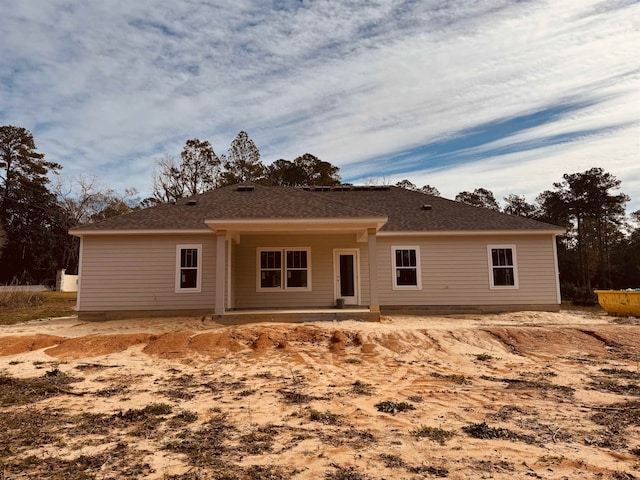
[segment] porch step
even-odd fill
[[[297,323],[321,321],[342,321],[349,320],[379,322],[381,315],[377,312],[371,312],[367,309],[327,309],[325,310],[313,310],[285,311],[275,310],[245,311],[241,310],[233,311],[228,311],[223,315],[213,315],[212,318],[217,322],[226,325],[232,325],[263,322],[288,323]]]

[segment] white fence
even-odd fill
[[[0,292],[37,292],[46,291],[47,287],[43,285],[0,285]]]
[[[65,273],[65,269],[63,269],[58,271],[56,282],[56,290],[64,292],[77,292],[78,288],[78,275],[70,275]]]

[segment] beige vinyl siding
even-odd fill
[[[84,236],[83,241],[83,254],[80,278],[79,311],[174,310],[182,310],[213,309],[215,305],[215,277],[216,247],[214,235],[113,235],[115,236]],[[176,246],[186,244],[202,244],[202,258],[201,293],[176,293]]]
[[[242,235],[240,244],[234,246],[233,259],[235,266],[235,291],[234,296],[235,308],[284,308],[307,307],[324,307],[334,305],[334,278],[333,253],[334,249],[353,248],[359,249],[360,265],[360,277],[361,305],[368,305],[369,293],[367,243],[358,243],[355,234],[334,235],[324,234],[292,235],[277,235]],[[256,252],[258,247],[271,247],[275,248],[292,247],[309,247],[311,258],[311,291],[280,290],[272,291],[256,291],[257,275],[257,265]]]
[[[379,237],[377,253],[378,261],[378,282],[380,305],[396,306],[405,305],[511,305],[534,304],[557,304],[557,293],[554,262],[553,236],[548,235],[486,236]],[[422,282],[422,290],[393,290],[392,246],[418,245],[420,249],[420,259]],[[515,245],[519,289],[491,289],[489,279],[490,272],[487,245]]]

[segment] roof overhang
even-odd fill
[[[209,229],[133,229],[91,230],[84,230],[79,228],[69,230],[69,234],[79,237],[86,236],[97,236],[101,235],[105,236],[124,235],[154,235],[197,234],[204,234],[211,235],[213,232]]]
[[[259,232],[264,233],[298,232],[303,233],[333,233],[340,232],[345,233],[366,231],[371,228],[376,228],[377,236],[384,237],[391,236],[395,237],[440,236],[476,236],[509,235],[519,236],[528,235],[561,235],[567,232],[563,229],[517,230],[453,230],[431,231],[379,231],[386,222],[388,217],[360,217],[356,218],[266,219],[218,219],[204,221],[208,228],[204,229],[136,229],[84,230],[80,228],[70,230],[69,234],[79,237],[86,236],[145,235],[182,235],[186,234],[197,235],[210,235],[218,231],[245,233]]]
[[[521,229],[519,230],[453,230],[431,231],[383,231],[378,233],[377,236],[391,236],[395,237],[402,236],[410,237],[425,236],[478,236],[511,235],[515,236],[538,235],[561,235],[567,232],[563,229],[546,229],[532,230]]]

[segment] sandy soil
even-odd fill
[[[74,318],[35,321],[0,328],[0,478],[319,479],[408,479],[441,478],[640,479],[640,320],[614,319],[596,314],[523,312],[510,314],[439,317],[385,317],[381,323],[348,321],[295,324],[256,324],[233,327],[221,326],[209,319],[175,318],[86,323]]]

